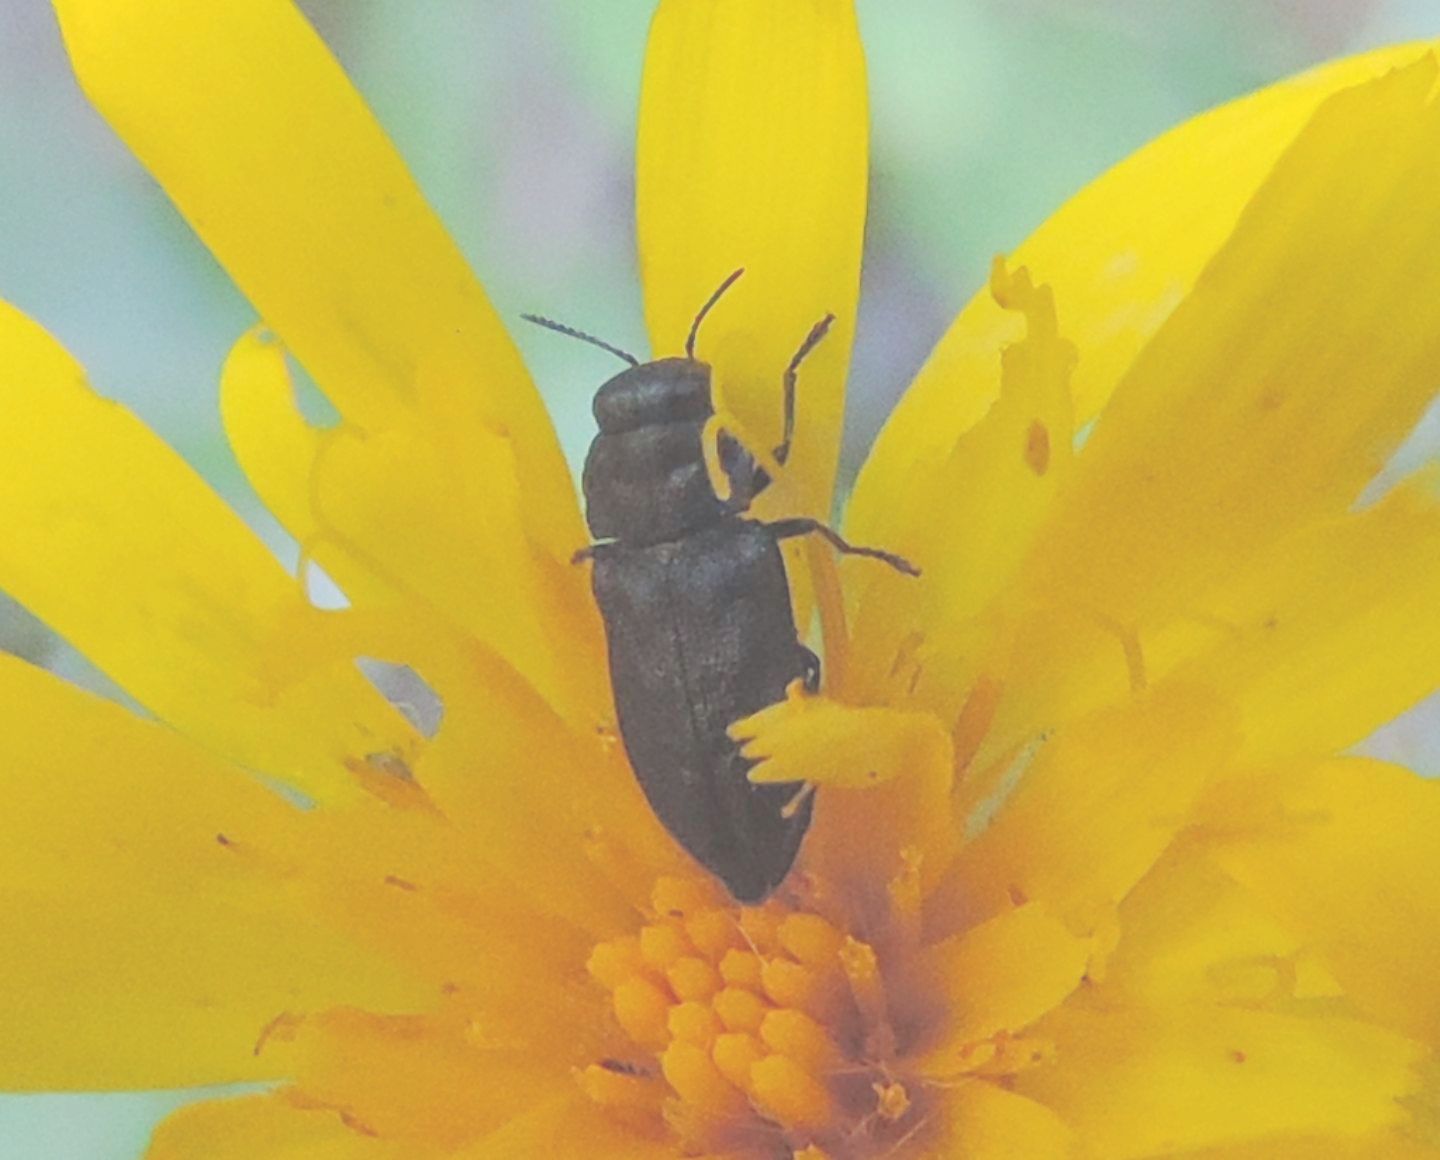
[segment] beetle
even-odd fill
[[[743,904],[761,902],[785,880],[809,824],[812,802],[802,783],[752,784],[746,775],[753,766],[726,732],[732,724],[783,699],[797,678],[812,692],[819,688],[820,660],[799,640],[780,542],[815,532],[843,553],[874,557],[915,576],[913,565],[885,551],[852,546],[822,522],[804,517],[762,523],[746,514],[754,499],[771,482],[769,473],[733,434],[717,429],[713,452],[730,490],[723,498],[713,486],[704,446],[714,421],[711,367],[694,355],[700,324],[744,269],[732,272],[695,315],[682,355],[645,362],[582,331],[531,314],[525,319],[601,347],[631,364],[600,387],[592,403],[598,430],[586,457],[582,477],[587,522],[595,542],[576,553],[575,561],[592,560],[592,589],[604,623],[620,737],[641,788],[664,827]],[[835,317],[827,314],[806,335],[783,373],[784,430],[772,461],[784,466],[793,441],[798,371],[803,360],[827,333]]]

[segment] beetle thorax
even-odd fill
[[[620,373],[604,384],[594,398],[594,413],[600,429],[586,457],[583,478],[588,523],[594,537],[639,544],[658,543],[682,537],[733,513],[737,508],[716,498],[706,470],[703,448],[705,425],[712,415],[710,365],[693,359],[669,358],[643,364]],[[722,449],[722,465],[729,471],[744,453],[731,440]]]

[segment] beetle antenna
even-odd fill
[[[685,343],[685,354],[688,359],[694,359],[694,352],[699,329],[706,316],[724,294],[744,272],[744,267],[740,267],[728,275],[701,308],[693,321]]]
[[[795,427],[796,394],[798,370],[802,362],[828,332],[836,317],[833,313],[828,313],[813,326],[790,361],[783,376],[784,394],[784,424],[782,442],[772,451],[776,461],[783,466],[787,462]]]
[[[640,361],[630,353],[583,331],[544,317],[527,313],[520,315],[524,320],[553,331],[589,343],[621,358],[633,366],[640,366]]]

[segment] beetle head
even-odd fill
[[[710,365],[690,358],[668,358],[623,371],[604,384],[595,397],[594,412],[600,431],[590,448],[583,475],[587,519],[593,536],[641,544],[672,540],[742,509],[768,480],[736,439],[722,433],[719,443],[720,465],[732,482],[732,497],[723,501],[714,494],[705,466],[702,442],[705,426],[712,414]]]

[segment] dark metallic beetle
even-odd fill
[[[841,551],[876,557],[914,575],[911,565],[882,551],[852,547],[819,521],[802,518],[762,523],[743,514],[771,479],[749,451],[727,433],[719,433],[717,451],[732,494],[721,500],[712,488],[703,452],[704,428],[712,416],[711,367],[693,356],[698,329],[707,312],[743,271],[735,271],[699,311],[685,344],[685,354],[642,364],[632,356],[582,332],[530,315],[529,320],[603,347],[632,364],[600,387],[592,404],[599,431],[584,462],[583,483],[589,528],[598,541],[576,555],[593,559],[593,590],[605,624],[619,728],[630,762],[654,811],[673,836],[742,902],[762,901],[786,878],[809,822],[811,801],[800,783],[755,785],[746,776],[753,763],[742,757],[726,730],[737,721],[783,699],[789,683],[801,678],[812,691],[819,686],[819,659],[798,640],[780,540],[817,532]],[[784,373],[784,436],[772,454],[779,465],[787,460],[793,435],[797,368],[834,321],[829,315],[811,329]]]

